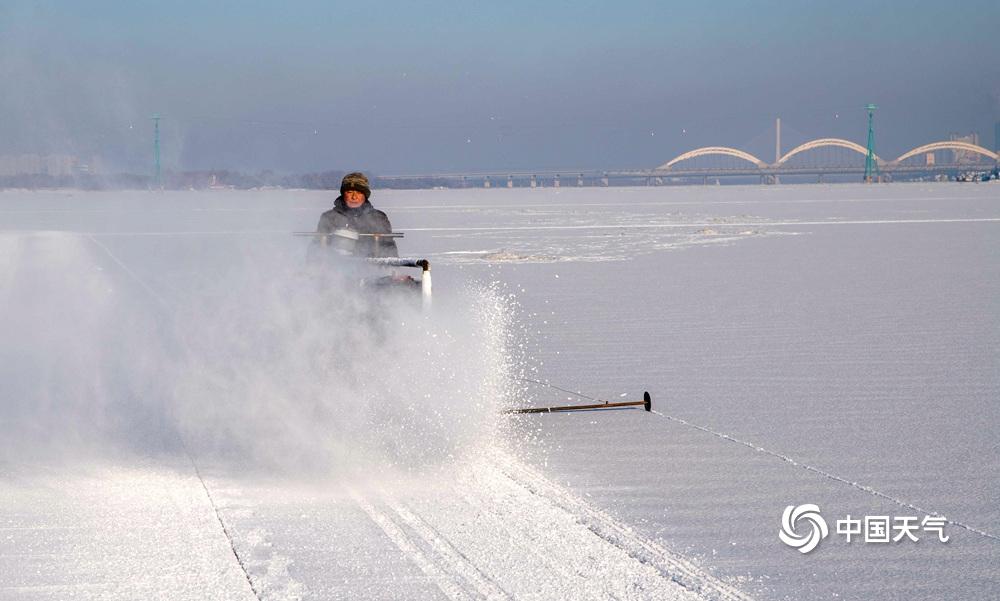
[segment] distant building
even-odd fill
[[[15,174],[38,174],[42,173],[42,167],[43,163],[42,159],[39,155],[31,154],[16,156],[15,165]]]
[[[976,163],[980,161],[982,157],[978,153],[962,150],[953,150],[953,162],[957,164],[964,163]],[[949,137],[950,141],[962,142],[979,146],[979,138],[978,133],[972,132],[963,136],[956,133],[951,133]]]
[[[47,173],[50,166],[48,157],[44,157],[34,154],[23,154],[21,155],[12,155],[0,156],[0,176],[31,175],[36,175]]]
[[[29,154],[20,155],[0,155],[0,177],[6,177],[24,175],[46,175],[54,177],[66,177],[81,174],[100,174],[103,170],[101,159],[97,155],[92,156],[89,162],[83,162],[76,155],[60,154],[45,155]]]
[[[44,158],[44,173],[51,176],[58,177],[69,176],[74,174],[77,161],[76,157],[69,155],[49,155]]]
[[[99,174],[103,173],[103,167],[102,162],[99,156],[93,155],[88,163],[78,162],[76,164],[76,173],[81,174],[99,175]]]

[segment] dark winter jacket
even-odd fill
[[[330,233],[338,229],[346,229],[363,234],[385,234],[393,231],[389,220],[385,213],[374,208],[367,199],[361,207],[353,208],[348,207],[342,197],[338,197],[335,202],[334,208],[322,214],[317,227],[317,233]],[[398,257],[398,251],[394,239],[390,238],[379,239],[377,250],[375,237],[363,236],[357,241],[354,251],[355,256],[370,257]],[[323,237],[317,237],[317,244],[322,245],[326,242]]]

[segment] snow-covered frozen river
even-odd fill
[[[1000,185],[894,184],[876,185],[376,191],[373,200],[403,233],[402,254],[430,258],[435,280],[435,307],[429,319],[405,307],[376,323],[356,318],[358,298],[329,298],[304,269],[307,239],[290,233],[311,230],[333,194],[295,191],[155,193],[0,192],[0,599],[476,599],[984,599],[1000,593]],[[778,540],[786,505],[817,504],[830,533],[807,555]],[[654,409],[496,417],[503,405],[635,400],[650,391]],[[837,521],[888,517],[891,538],[903,518],[917,518],[916,541],[848,542]],[[945,542],[920,520],[943,516]]]

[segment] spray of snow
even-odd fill
[[[385,300],[359,288],[353,279],[308,271],[284,276],[258,264],[221,283],[181,313],[180,325],[185,355],[176,393],[178,424],[201,453],[212,451],[267,465],[321,470],[340,466],[417,466],[449,458],[493,437],[508,371],[502,300],[490,290],[467,290],[455,303],[439,303],[432,316],[421,312],[418,299],[409,294]]]
[[[262,248],[226,269],[226,276],[187,290],[165,289],[129,267],[129,257],[119,256],[99,240],[63,234],[0,237],[0,277],[5,295],[0,356],[6,390],[0,403],[0,461],[18,461],[33,455],[79,456],[84,448],[100,453],[124,448],[149,452],[188,450],[200,458],[237,462],[244,467],[298,472],[356,471],[370,474],[384,468],[421,469],[492,444],[501,431],[498,409],[510,397],[511,370],[516,368],[510,337],[511,298],[490,286],[469,287],[449,299],[436,299],[432,313],[422,313],[418,295],[376,296],[358,286],[356,275],[322,266],[289,268],[287,253]]]
[[[0,278],[4,309],[0,313],[0,381],[4,382],[0,406],[0,461],[65,456],[81,457],[100,451],[101,441],[112,439],[120,443],[150,445],[150,440],[164,441],[163,428],[164,388],[156,386],[162,369],[162,348],[156,344],[162,333],[153,315],[135,310],[113,276],[91,257],[93,248],[84,238],[53,233],[22,237],[0,236]]]

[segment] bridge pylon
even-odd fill
[[[866,108],[868,115],[868,123],[867,146],[864,179],[865,183],[871,183],[880,180],[880,172],[875,151],[875,145],[873,121],[874,113],[878,107],[874,104],[869,103]]]
[[[156,189],[163,189],[162,175],[161,170],[160,137],[160,123],[161,115],[155,114],[150,117],[154,124],[153,159],[153,187]]]

